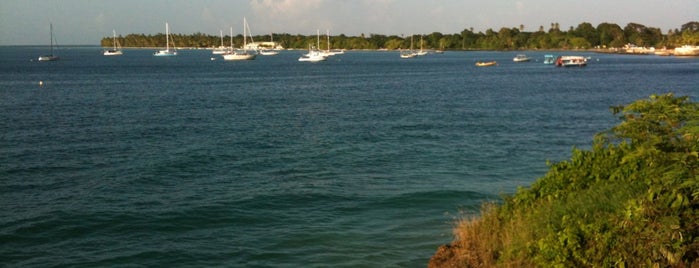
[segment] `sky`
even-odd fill
[[[525,31],[536,31],[542,25],[547,31],[552,23],[558,23],[561,29],[566,30],[586,21],[594,26],[604,22],[618,24],[622,28],[631,22],[661,29],[664,34],[670,29],[679,29],[682,24],[692,21],[699,21],[699,0],[431,0],[188,0],[0,0],[0,45],[46,45],[49,41],[49,25],[53,23],[55,40],[62,45],[98,45],[101,38],[111,36],[113,30],[122,35],[133,33],[154,34],[165,32],[165,21],[169,23],[171,32],[185,34],[200,33],[218,35],[222,29],[227,34],[232,26],[235,35],[243,33],[243,17],[247,18],[251,32],[255,35],[282,33],[312,35],[318,30],[336,35],[358,36],[362,34],[406,35],[439,32],[445,34],[458,33],[465,29],[484,32],[488,29],[498,30],[503,27],[516,28],[523,24]]]

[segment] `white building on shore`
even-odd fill
[[[276,42],[254,42],[252,43],[248,43],[246,47],[246,49],[253,50],[261,50],[265,49],[270,50],[282,50],[285,48],[280,44]]]

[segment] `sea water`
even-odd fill
[[[558,68],[542,63],[545,51],[526,51],[535,61],[524,63],[511,62],[517,52],[449,52],[402,60],[397,52],[348,52],[318,63],[298,62],[301,51],[285,51],[276,56],[259,56],[254,61],[228,62],[206,50],[181,50],[176,57],[152,57],[153,50],[126,49],[123,56],[104,57],[99,47],[64,47],[57,51],[61,61],[37,62],[35,58],[47,49],[43,47],[0,47],[0,265],[9,267],[94,266],[224,267],[424,267],[439,245],[451,242],[455,219],[477,213],[482,202],[495,201],[519,187],[525,187],[546,173],[546,162],[568,160],[572,148],[589,148],[593,135],[620,122],[608,109],[659,93],[673,92],[699,101],[699,58],[687,58],[560,52],[591,57],[585,68]],[[498,67],[474,67],[476,61],[499,61]]]

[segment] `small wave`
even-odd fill
[[[422,207],[434,205],[442,206],[447,203],[462,203],[465,205],[479,204],[485,200],[493,199],[496,197],[489,194],[472,191],[442,190],[437,190],[433,191],[427,191],[407,193],[383,199],[379,204],[383,206],[400,207],[413,207],[418,206]]]

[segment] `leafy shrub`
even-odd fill
[[[573,149],[571,160],[549,164],[550,171],[528,188],[521,188],[499,205],[491,204],[483,207],[480,218],[462,220],[455,229],[455,240],[451,245],[456,264],[467,267],[699,267],[699,105],[689,101],[688,97],[676,97],[672,94],[652,95],[649,99],[639,100],[626,106],[613,107],[612,111],[619,116],[622,122],[608,131],[597,134],[590,150]]]

